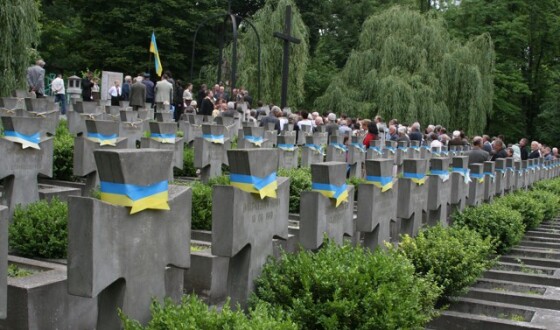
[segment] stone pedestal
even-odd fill
[[[500,197],[504,195],[505,193],[505,189],[507,178],[506,160],[504,159],[497,159],[494,161],[495,165],[496,182],[495,185],[495,195],[496,197]]]
[[[348,148],[348,158],[347,162],[349,167],[349,177],[353,177],[362,178],[363,176],[363,170],[366,154],[366,150],[362,142],[363,139],[359,139],[361,138],[353,135],[350,146]]]
[[[206,182],[212,178],[222,175],[222,165],[228,165],[227,150],[231,149],[231,141],[225,137],[225,126],[219,125],[202,124],[202,137],[195,138],[194,147],[195,152],[194,161],[195,168],[199,168],[201,171],[201,181]]]
[[[403,162],[403,174],[398,183],[397,218],[398,216],[400,224],[399,233],[402,235],[407,234],[413,237],[417,235],[422,223],[423,213],[427,206],[427,187],[426,183],[427,179],[426,173],[428,164],[426,160],[406,159]]]
[[[306,144],[300,149],[302,150],[301,155],[301,167],[309,167],[313,164],[320,163],[324,162],[324,147],[321,145],[315,143],[313,135],[306,137]]]
[[[300,125],[301,129],[299,131],[297,135],[297,143],[298,145],[302,145],[306,143],[306,137],[314,135],[313,134],[313,127],[310,125]]]
[[[507,158],[505,159],[506,163],[505,182],[505,184],[504,189],[506,194],[512,192],[515,188],[515,171],[513,158]]]
[[[295,146],[295,136],[288,136],[282,135],[277,137],[278,161],[278,168],[292,169],[298,167],[298,162],[299,148]]]
[[[214,123],[218,125],[223,125],[226,129],[225,133],[226,137],[230,139],[230,142],[236,136],[238,136],[238,132],[241,128],[241,122],[239,118],[226,117],[218,116],[213,119]],[[207,122],[208,121],[212,121],[211,117],[207,118],[205,118]]]
[[[397,221],[397,208],[398,182],[393,176],[393,164],[392,160],[384,159],[377,159],[365,161],[366,178],[367,184],[359,184],[358,204],[356,224],[357,231],[362,232],[364,236],[363,246],[373,250],[377,247],[382,247],[384,242],[396,241],[398,234],[395,230]]]
[[[470,164],[469,167],[471,181],[469,184],[469,189],[467,199],[467,205],[472,206],[477,206],[483,203],[484,197],[484,187],[485,183],[484,166],[483,164]]]
[[[430,161],[430,170],[427,184],[428,186],[427,209],[427,223],[430,227],[439,224],[445,227],[448,225],[448,207],[451,191],[451,183],[449,170],[449,158],[432,158]]]
[[[495,162],[487,161],[483,163],[483,171],[485,181],[484,184],[484,202],[489,203],[493,201],[494,196],[496,193],[496,185],[497,185],[496,181],[497,174],[495,170]]]
[[[277,146],[278,142],[277,143],[278,131],[274,128],[274,124],[269,123],[267,127],[266,128],[264,137],[267,142],[268,147],[272,148]]]
[[[172,111],[159,111],[155,113],[155,117],[156,121],[161,122],[166,122],[166,123],[170,122],[174,122],[173,113]]]
[[[312,183],[312,191],[306,191],[301,193],[300,210],[300,241],[303,247],[307,249],[319,249],[323,243],[323,238],[325,233],[329,237],[337,244],[342,244],[345,236],[351,237],[354,231],[353,215],[354,205],[354,186],[346,186],[346,163],[338,162],[326,162],[324,163],[311,165]]]
[[[167,179],[173,156],[169,151],[148,149],[142,150],[128,150],[95,150],[95,159],[101,182],[101,200],[81,197],[71,197],[69,203],[68,292],[73,295],[98,299],[97,329],[119,329],[121,324],[116,311],[119,307],[128,316],[145,324],[151,319],[150,306],[153,299],[161,302],[165,296],[178,298],[182,295],[183,269],[190,267],[190,236],[192,191],[186,186],[168,186]],[[111,196],[121,196],[121,202],[130,206],[116,205]],[[154,158],[158,163],[155,167]]]
[[[288,239],[289,178],[275,177],[278,162],[276,149],[261,149],[237,150],[228,151],[231,174],[231,186],[213,186],[213,200],[221,203],[213,203],[212,210],[212,255],[229,258],[229,266],[227,286],[233,304],[239,303],[242,307],[246,306],[247,300],[254,287],[254,279],[259,276],[268,256],[273,255],[273,237]],[[268,195],[266,187],[274,186],[274,177],[277,185],[275,197]]]
[[[469,189],[470,178],[468,166],[468,156],[456,156],[452,158],[451,189],[450,203],[451,205],[451,213],[456,212],[454,211],[461,212],[465,208],[466,204],[466,200],[468,195]]]
[[[243,127],[243,137],[238,137],[238,149],[244,149],[259,148],[263,147],[266,141],[264,138],[264,127]]]
[[[327,145],[328,143],[328,134],[326,131],[326,127],[324,126],[318,126],[317,129],[317,131],[313,133],[314,140],[320,145]]]
[[[99,106],[97,102],[87,102],[77,101],[73,106],[73,110],[67,111],[68,125],[69,131],[74,134],[77,134],[86,132],[85,120],[89,119],[90,120],[102,119],[104,113]]]
[[[187,144],[191,143],[197,137],[202,137],[202,131],[201,126],[203,122],[203,118],[204,116],[192,114],[186,114],[186,120],[179,121],[179,128],[184,134],[184,139]]]
[[[395,162],[393,163],[396,164],[397,151],[398,143],[395,141],[385,141],[385,146],[383,150],[383,158],[387,159],[391,159]]]
[[[370,141],[370,145],[367,151],[366,158],[368,160],[379,159],[383,158],[383,149],[384,147],[381,140],[373,140],[375,141]]]
[[[184,140],[176,137],[177,125],[173,122],[169,123],[153,122],[149,122],[150,132],[150,138],[142,138],[141,143],[141,149],[149,148],[151,149],[168,150],[173,151],[173,161],[169,168],[169,180],[173,181],[173,167],[180,169],[183,169],[183,162]]]
[[[344,143],[344,136],[338,134],[337,130],[335,134],[334,132],[329,138],[329,142],[326,153],[326,158],[327,162],[346,162],[346,158],[348,149]]]

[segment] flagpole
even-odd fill
[[[150,74],[150,65],[152,58],[152,52],[150,50],[150,46],[149,48],[149,58],[146,72],[149,74]],[[152,39],[150,35],[150,44],[151,46]],[[154,32],[155,31],[152,31],[152,36]]]

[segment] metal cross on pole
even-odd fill
[[[290,43],[299,44],[301,40],[291,36],[291,26],[292,24],[291,19],[292,17],[291,6],[286,6],[284,33],[274,32],[274,37],[284,40],[283,51],[283,66],[282,79],[281,102],[281,109],[285,108],[287,105],[288,77],[289,77],[289,59]]]

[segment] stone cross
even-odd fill
[[[417,235],[422,224],[423,214],[427,207],[427,187],[425,183],[428,178],[426,175],[428,164],[427,160],[413,159],[403,159],[403,173],[398,182],[397,216],[400,223],[400,234],[407,234],[413,237]]]
[[[98,173],[94,157],[94,151],[102,149],[123,149],[127,148],[127,138],[119,137],[119,122],[111,121],[86,120],[86,135],[75,137],[74,142],[73,165],[73,175],[86,178],[85,196],[90,196],[99,184],[99,180]]]
[[[521,168],[523,172],[523,177],[522,184],[521,188],[525,190],[529,188],[530,186],[530,181],[531,171],[529,163],[530,163],[529,160],[522,160],[521,163]]]
[[[349,177],[363,178],[363,170],[366,154],[366,150],[362,142],[363,138],[356,136],[351,136],[351,142],[348,148],[348,158],[347,162],[349,166]]]
[[[383,150],[384,148],[383,141],[379,140],[373,140],[375,141],[370,141],[370,145],[368,149],[367,150],[366,158],[367,160],[378,159],[383,158]]]
[[[357,210],[356,229],[364,234],[363,245],[372,250],[379,246],[383,246],[383,242],[389,242],[396,239],[398,234],[390,229],[396,227],[397,219],[397,206],[398,182],[393,176],[393,161],[388,159],[377,159],[375,160],[366,160],[365,165],[367,184],[359,184],[358,205]]]
[[[495,162],[487,161],[483,163],[483,172],[485,180],[484,185],[484,202],[490,203],[493,199],[496,189],[496,184],[497,174],[495,170]]]
[[[310,125],[301,125],[301,129],[299,131],[297,135],[297,144],[300,145],[304,144],[307,136],[312,136],[313,134],[313,127]]]
[[[136,204],[132,208],[93,198],[81,197],[71,197],[69,201],[68,246],[68,292],[73,295],[98,299],[98,314],[97,329],[121,329],[121,324],[116,312],[120,307],[126,315],[145,324],[151,318],[150,305],[154,298],[161,302],[165,296],[179,297],[182,293],[183,270],[190,267],[190,238],[192,193],[189,187],[168,186],[168,169],[172,164],[173,155],[170,151],[149,149],[137,150],[126,149],[122,150],[95,150],[95,159],[102,184],[102,194],[122,196]],[[131,214],[137,204],[157,196],[164,197],[165,205],[153,202],[148,209]]]
[[[448,218],[448,207],[451,190],[451,183],[449,170],[449,158],[445,157],[443,158],[432,158],[429,160],[430,164],[430,168],[429,177],[427,183],[428,187],[427,208],[427,223],[430,227],[439,224],[445,227],[448,225],[447,216]]]
[[[471,181],[469,184],[467,199],[466,201],[468,206],[477,206],[483,203],[484,197],[484,190],[485,180],[484,169],[484,165],[479,163],[469,164],[469,168]]]
[[[225,135],[225,126],[221,125],[202,124],[202,137],[195,137],[194,148],[195,153],[194,158],[194,167],[201,169],[201,181],[206,182],[213,177],[222,176],[222,165],[228,165],[227,150],[231,150],[231,141]]]
[[[289,178],[276,177],[277,166],[278,162],[276,149],[261,149],[229,150],[228,155],[231,173],[230,178],[232,184],[228,186],[214,185],[212,199],[221,202],[212,204],[212,255],[229,258],[229,266],[227,286],[229,295],[234,303],[240,303],[242,307],[246,306],[247,300],[254,287],[254,281],[260,274],[268,256],[273,255],[273,238],[288,239]],[[274,178],[277,186],[276,197],[270,197],[267,188],[274,187]]]
[[[455,156],[452,158],[451,189],[450,201],[451,207],[451,214],[456,210],[460,212],[465,208],[466,204],[466,199],[468,195],[469,189],[470,178],[468,166],[468,156]]]
[[[115,106],[107,105],[104,107],[107,115],[112,116],[117,116],[117,118],[120,114],[118,113],[122,110],[124,111],[125,110],[120,108],[120,106]],[[137,112],[136,113],[137,115]]]
[[[397,165],[397,171],[398,173],[402,173],[403,167],[403,163],[404,159],[411,159],[411,153],[412,149],[409,147],[407,142],[405,141],[400,141],[398,143],[395,160],[395,164]]]
[[[277,143],[277,137],[279,132],[275,129],[274,124],[270,123],[268,123],[266,128],[265,126],[265,133],[264,137],[267,142],[268,147],[273,148],[271,147],[276,147]]]
[[[161,122],[174,122],[173,113],[172,111],[160,111],[155,113],[155,117],[156,121]]]
[[[144,135],[146,124],[149,122],[138,118],[138,111],[121,110],[119,114],[120,119],[119,126],[119,136],[127,139],[127,148],[132,149],[136,149],[138,141],[139,143]]]
[[[321,126],[317,126],[317,131],[313,133],[313,135],[316,142],[317,140],[317,144],[323,145],[327,145],[328,143],[328,134],[326,130],[326,126],[324,125],[319,125]]]
[[[354,212],[354,186],[350,185],[346,185],[346,172],[347,164],[342,162],[327,162],[311,165],[312,183],[312,191],[305,191],[301,193],[300,206],[300,242],[304,248],[314,250],[320,248],[323,243],[323,238],[325,233],[336,243],[342,245],[344,237],[352,237],[354,233],[353,210]]]
[[[393,159],[395,163],[396,162],[396,158],[398,143],[395,141],[385,141],[385,145],[382,151],[383,153],[383,158],[389,159]]]
[[[184,118],[185,120],[179,120],[179,128],[184,134],[185,143],[189,144],[197,137],[202,137],[202,131],[201,126],[203,122],[203,117],[205,116],[200,115],[190,114],[186,114]]]
[[[263,147],[263,146],[266,141],[263,137],[264,137],[264,127],[243,127],[243,137],[238,139],[238,149],[242,149],[257,148]]]
[[[7,316],[7,269],[8,263],[7,259],[8,251],[8,208],[4,206],[0,206],[0,319],[5,319]]]
[[[327,147],[327,153],[326,158],[327,162],[346,162],[346,155],[349,149],[344,144],[344,136],[338,134],[338,130],[329,137],[329,143]]]
[[[4,136],[0,138],[0,177],[4,182],[4,190],[7,202],[10,212],[10,218],[18,204],[25,205],[39,200],[38,183],[38,174],[50,177],[52,176],[53,154],[53,138],[45,136],[41,129],[42,119],[38,118],[20,117],[1,117],[2,125],[4,129]]]
[[[240,122],[239,118],[235,118],[218,116],[219,117],[214,118],[214,123],[225,126],[226,128],[226,137],[227,137],[231,140],[237,135],[239,130],[240,130]],[[241,138],[241,136],[238,137]]]
[[[495,167],[495,189],[494,189],[496,197],[500,197],[504,195],[505,191],[506,181],[506,160],[504,159],[497,159],[494,161]]]
[[[25,100],[24,98],[10,97],[1,97],[0,100],[0,107],[4,108],[8,110],[26,110]]]
[[[287,99],[289,76],[289,67],[290,43],[298,44],[302,41],[296,38],[291,35],[292,23],[292,11],[291,6],[286,6],[284,31],[282,33],[278,32],[274,32],[274,37],[278,38],[283,40],[283,67],[282,78],[281,101],[281,109],[285,108],[287,105]]]
[[[149,122],[150,132],[150,137],[148,138],[143,137],[141,141],[141,148],[147,148],[173,151],[173,161],[169,168],[169,180],[173,181],[173,168],[183,169],[183,162],[184,142],[183,138],[179,138],[176,136],[177,126],[174,122],[165,123],[159,122]]]
[[[411,158],[420,159],[428,159],[426,149],[421,146],[421,141],[415,141],[417,140],[413,141],[410,141],[409,153],[409,157]]]
[[[315,140],[314,136],[306,136],[306,144],[302,146],[301,161],[301,167],[310,167],[312,164],[324,162],[324,146],[319,144]]]
[[[281,136],[277,136],[278,162],[278,168],[292,169],[298,167],[298,148],[295,144],[295,136],[279,135]]]
[[[504,186],[505,193],[508,193],[514,190],[515,182],[515,171],[513,158],[509,157],[510,158],[506,158],[506,173],[505,188]]]
[[[67,113],[69,131],[74,134],[86,132],[85,120],[89,119],[91,120],[100,119],[104,116],[104,112],[100,110],[100,108],[96,102],[85,102],[77,101],[73,106],[73,110],[69,110]]]
[[[47,98],[25,98],[25,103],[27,111],[34,112],[40,112],[38,113],[47,112],[53,110],[53,109],[58,111],[58,107],[57,109],[54,108],[58,105],[53,102]]]
[[[519,160],[515,160],[514,163],[515,174],[514,175],[514,185],[513,189],[514,191],[518,190],[523,189],[525,179],[525,175],[524,171],[522,167],[522,162]]]

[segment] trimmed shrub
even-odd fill
[[[555,195],[560,196],[560,179],[555,179],[553,180],[544,180],[537,182],[533,185],[533,190],[543,190],[548,191],[555,194]]]
[[[22,255],[28,257],[53,258],[65,258],[67,251],[67,237],[68,207],[66,203],[54,198],[50,203],[45,201],[40,201],[30,204],[25,207],[17,206],[14,213],[13,222],[9,228],[9,243],[12,248]]]
[[[522,216],[526,229],[532,229],[537,228],[544,219],[544,212],[541,205],[533,199],[528,197],[526,192],[521,192],[507,195],[503,197],[496,199],[496,203],[499,203],[519,212]]]
[[[544,190],[532,190],[524,195],[530,198],[539,203],[542,209],[544,217],[544,220],[551,220],[557,217],[559,213],[560,209],[560,197],[551,192]]]
[[[73,174],[73,162],[74,138],[70,133],[68,129],[66,120],[60,120],[56,132],[53,143],[54,147],[53,154],[53,179],[68,181],[76,181],[76,177]]]
[[[312,183],[311,178],[311,173],[309,168],[305,168],[289,169],[280,168],[277,173],[279,177],[290,177],[290,188],[289,213],[300,213],[300,200],[302,192],[311,190]]]
[[[183,169],[181,170],[174,168],[174,176],[185,177],[197,177],[196,169],[194,166],[194,149],[189,147],[186,147],[183,152]]]
[[[283,254],[279,260],[271,258],[264,267],[262,274],[255,282],[256,288],[251,300],[253,307],[263,301],[285,311],[289,317],[303,329],[368,329],[377,328],[396,329],[400,328],[407,329],[421,327],[435,315],[434,304],[441,291],[431,280],[416,276],[413,265],[403,256],[393,251],[378,250],[374,252],[359,247],[355,248],[349,245],[338,246],[328,240],[318,252],[302,251],[296,254]]]
[[[455,225],[460,226],[464,226],[474,230],[481,234],[483,238],[492,238],[497,253],[501,254],[508,251],[511,247],[518,243],[522,239],[525,229],[522,215],[517,211],[513,210],[506,206],[498,203],[484,204],[477,207],[469,207],[460,213],[455,213],[453,217]]]
[[[171,329],[215,329],[276,330],[274,329],[282,330],[297,329],[297,326],[292,322],[283,318],[282,314],[278,312],[271,312],[269,308],[263,304],[256,306],[246,315],[240,310],[233,311],[227,301],[221,311],[217,311],[216,307],[210,308],[195,296],[184,296],[180,305],[175,305],[171,300],[166,299],[163,305],[158,302],[153,302],[151,307],[152,313],[152,318],[144,328],[139,322],[130,319],[119,310],[119,315],[126,330],[139,330],[144,329],[148,330]]]
[[[212,185],[229,185],[230,181],[228,176],[221,176],[209,180],[207,184],[196,182],[191,185],[192,191],[192,222],[191,227],[195,230],[211,230],[212,226]]]
[[[490,258],[493,253],[493,245],[490,238],[483,239],[477,232],[465,227],[452,227],[446,228],[438,225],[422,231],[414,239],[407,235],[402,238],[399,251],[412,262],[418,274],[431,278],[443,289],[442,296],[447,297],[455,296],[464,292],[464,289],[471,285],[487,269],[494,263]]]

